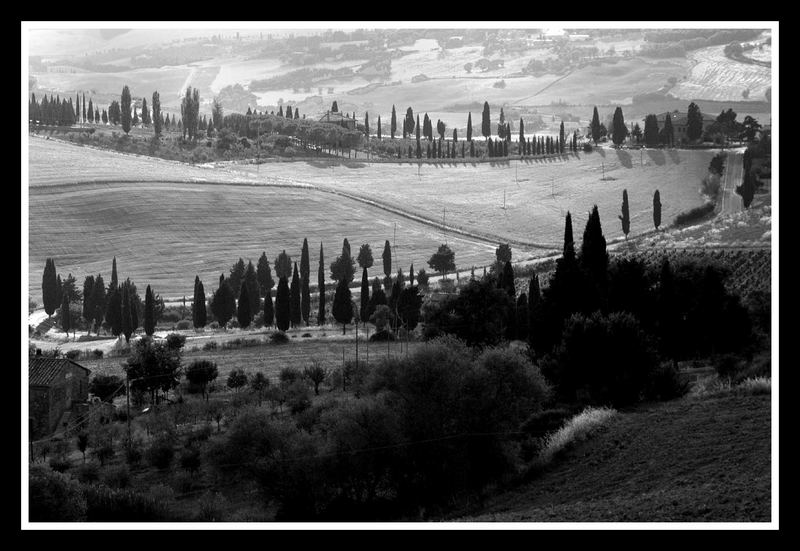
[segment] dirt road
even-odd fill
[[[743,156],[741,151],[731,151],[727,155],[725,167],[721,185],[721,208],[720,215],[724,215],[741,212],[743,209],[742,199],[735,191],[736,187],[742,183],[743,171]]]

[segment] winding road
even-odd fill
[[[742,183],[743,173],[743,156],[741,151],[732,151],[727,154],[725,166],[721,184],[721,194],[720,215],[737,213],[743,211],[743,205],[741,197],[736,192],[736,187]]]

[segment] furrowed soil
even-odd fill
[[[725,395],[711,398],[688,397],[670,402],[642,407],[615,417],[607,427],[584,443],[578,445],[532,482],[489,499],[480,510],[457,520],[469,522],[499,521],[506,522],[769,522],[771,518],[771,399],[769,395],[740,396]]]

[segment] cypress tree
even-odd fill
[[[121,289],[118,287],[113,287],[108,294],[107,311],[105,316],[106,320],[110,326],[111,330],[113,336],[118,337],[122,332],[122,298]]]
[[[69,333],[71,326],[71,316],[69,308],[69,299],[67,294],[63,292],[63,299],[60,308],[61,323],[62,329],[65,333]]]
[[[598,111],[596,105],[593,110],[593,115],[590,124],[590,130],[592,139],[596,145],[600,138],[600,124]]]
[[[563,254],[566,255],[570,254],[569,251],[571,250],[574,256],[574,245],[573,232],[570,212],[568,211],[566,215],[565,225]]]
[[[454,128],[453,130],[453,134],[452,138],[453,142],[453,149],[455,152],[455,144],[456,144],[458,139],[457,134],[457,129]],[[455,158],[455,153],[454,156]]]
[[[131,128],[131,113],[130,109],[131,105],[131,98],[130,91],[127,85],[124,85],[122,91],[120,105],[120,118],[123,130],[127,135]]]
[[[396,112],[394,104],[392,107],[391,120],[390,133],[391,131],[391,139],[394,139],[396,131]]]
[[[658,123],[656,115],[652,114],[648,114],[645,118],[644,127],[644,136],[645,145],[649,147],[654,147],[658,145],[659,137]]]
[[[618,146],[622,144],[629,132],[625,123],[621,107],[617,106],[613,115],[612,126],[612,140],[614,144]]]
[[[466,137],[467,141],[471,142],[472,140],[472,129],[471,112],[469,112],[468,117],[466,133]]]
[[[391,252],[391,248],[389,240],[386,240],[384,250],[382,256],[384,272],[386,277],[391,277],[392,261]]]
[[[586,276],[588,285],[587,290],[587,301],[584,305],[584,313],[590,313],[599,308],[603,308],[607,289],[608,267],[608,254],[606,248],[606,241],[603,235],[597,206],[595,204],[589,217],[584,231],[580,254],[578,258],[579,265]]]
[[[152,117],[154,130],[154,134],[157,138],[161,136],[163,120],[162,115],[160,109],[160,96],[158,92],[154,90],[152,97],[152,109],[153,113]]]
[[[560,124],[559,137],[559,153],[564,153],[565,145],[565,133],[564,124],[562,120]]]
[[[625,234],[625,238],[627,239],[630,229],[630,220],[628,198],[627,191],[625,188],[623,191],[623,200],[621,210],[621,215],[618,217],[621,221],[623,233]]]
[[[253,266],[252,261],[249,261],[245,272],[243,284],[248,287],[248,297],[250,301],[250,312],[253,317],[260,311],[260,289],[254,266]]]
[[[126,342],[129,342],[132,332],[131,303],[129,293],[129,287],[126,281],[126,283],[122,285],[121,302],[120,309],[121,307],[121,331],[125,338]]]
[[[106,290],[102,276],[98,274],[94,281],[94,285],[92,293],[93,298],[92,299],[94,310],[92,318],[93,318],[97,333],[99,334],[99,330],[104,318],[106,310]]]
[[[135,290],[135,286],[128,279],[129,287],[129,300],[131,316],[131,331],[134,335],[139,326],[138,309],[138,305],[137,298]]]
[[[409,278],[409,286],[414,286],[414,280],[415,276],[413,268],[413,262],[410,267]]]
[[[132,120],[132,124],[134,127],[139,124],[139,119],[137,111],[137,107],[134,105],[133,115]]]
[[[655,190],[653,198],[653,220],[656,231],[661,224],[661,206],[660,195],[659,190]]]
[[[351,322],[353,317],[351,293],[347,282],[343,279],[338,283],[334,297],[333,312],[334,319],[343,326],[343,334],[346,334],[346,325]]]
[[[219,286],[212,300],[212,312],[223,329],[232,318],[236,311],[236,303],[235,296],[227,279],[221,274],[219,280]]]
[[[236,315],[237,315],[237,320],[241,328],[247,328],[251,323],[253,315],[250,309],[250,298],[249,300],[247,285],[241,285]]]
[[[491,134],[490,111],[488,102],[485,102],[484,104],[482,116],[482,133],[484,137],[488,139]]]
[[[513,268],[509,260],[505,264],[502,275],[498,282],[498,287],[506,290],[513,302],[516,301],[516,293]]]
[[[325,292],[324,269],[324,264],[323,245],[321,242],[320,248],[318,275],[319,306],[318,311],[317,324],[321,326],[325,324]]]
[[[52,316],[55,311],[59,306],[58,297],[58,287],[56,269],[53,258],[47,258],[42,280],[42,290],[43,304],[48,317]]]
[[[702,114],[698,106],[693,102],[688,106],[687,119],[687,128],[686,133],[689,140],[693,141],[698,139],[702,136],[703,128],[703,123]]]
[[[665,145],[669,147],[673,147],[674,143],[674,129],[671,121],[671,117],[669,113],[667,113],[663,130],[664,140]]]
[[[112,268],[111,279],[110,283],[109,288],[117,288],[119,284],[118,285],[117,266],[116,258],[114,255],[112,262]]]
[[[290,321],[290,294],[288,280],[286,277],[281,277],[278,284],[275,305],[275,320],[277,328],[282,331],[286,331],[289,327]]]
[[[256,274],[259,286],[260,295],[265,296],[274,286],[274,282],[272,278],[269,262],[265,252],[262,252],[257,264]]]
[[[85,278],[83,289],[83,299],[82,316],[89,328],[89,332],[91,332],[92,320],[94,313],[93,295],[94,285],[94,277],[90,275]]]
[[[310,260],[307,239],[304,238],[301,254],[300,270],[301,286],[301,312],[302,318],[307,327],[309,325],[310,309]]]
[[[367,111],[365,114],[365,120],[364,124],[365,128],[365,136],[368,142],[370,136],[369,133],[369,116]]]
[[[267,327],[271,327],[274,322],[274,310],[273,303],[270,290],[267,290],[264,297],[263,317],[264,325]]]
[[[755,192],[755,176],[751,170],[745,170],[744,181],[740,185],[735,188],[737,194],[741,195],[744,208],[748,209],[753,200]]]
[[[62,298],[63,290],[63,286],[62,281],[60,277],[60,273],[56,277],[56,304],[60,305]]]
[[[290,322],[292,327],[297,327],[300,323],[302,318],[301,309],[301,298],[300,281],[298,272],[297,263],[294,263],[294,269],[290,289]]]
[[[382,140],[382,136],[381,119],[380,115],[378,116],[377,125],[377,138],[380,142]]]
[[[145,300],[144,325],[144,331],[147,336],[151,336],[154,334],[155,326],[154,299],[150,285],[148,285],[146,289]]]
[[[360,317],[364,327],[368,318],[368,309],[370,296],[369,295],[369,281],[366,267],[363,267],[362,278],[360,301]]]

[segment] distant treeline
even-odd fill
[[[651,43],[641,47],[640,54],[647,57],[680,57],[685,56],[686,52],[711,46],[727,44],[734,41],[742,41],[751,40],[758,37],[764,31],[757,29],[736,29],[726,30],[704,29],[679,29],[677,30],[657,30],[646,32],[644,36],[645,41]]]

